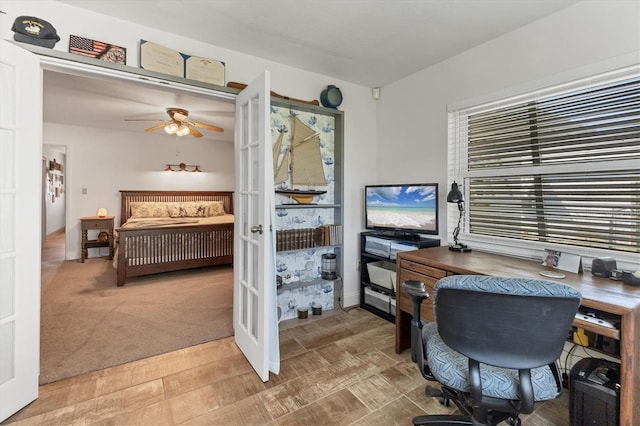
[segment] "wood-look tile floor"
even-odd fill
[[[410,425],[414,416],[426,413],[447,413],[453,409],[441,405],[435,398],[427,398],[424,394],[425,381],[411,361],[409,350],[399,355],[394,352],[394,325],[362,309],[355,308],[345,312],[339,310],[324,312],[322,316],[282,322],[280,328],[281,372],[265,383],[259,379],[234,343],[232,337],[90,373],[41,386],[38,399],[4,422],[19,425],[62,425],[77,424],[118,425],[380,425]],[[539,405],[534,413],[522,417],[525,425],[569,425],[566,391],[561,398]]]

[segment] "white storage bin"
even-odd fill
[[[390,296],[376,291],[369,287],[365,287],[364,292],[365,292],[364,299],[365,304],[367,304],[387,313],[391,312],[390,311]]]
[[[396,271],[396,266],[394,263],[385,261],[378,261],[376,262],[367,263],[367,266],[370,282],[395,291]]]

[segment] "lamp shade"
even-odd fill
[[[458,184],[454,181],[452,184],[451,189],[448,194],[447,197],[447,202],[454,203],[462,202],[463,200],[463,196],[461,192],[458,187]]]

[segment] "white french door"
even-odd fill
[[[40,183],[41,177],[42,97],[41,93],[42,77],[38,57],[4,40],[0,40],[0,159],[0,259],[0,422],[38,397],[39,356],[40,272]]]
[[[4,420],[38,397],[40,318],[40,194],[42,131],[42,62],[40,57],[4,40],[0,40],[0,166],[0,421]],[[236,215],[237,219],[234,270],[234,323],[237,343],[263,380],[268,380],[269,371],[279,373],[279,356],[275,284],[274,239],[271,229],[273,206],[273,184],[271,148],[266,142],[269,135],[269,75],[267,71],[258,86],[253,83],[238,96],[237,115],[245,117],[242,122],[237,116],[236,134],[243,143],[236,143]],[[47,59],[48,66],[67,67],[66,61]],[[109,72],[110,77],[127,79],[127,73]],[[92,74],[94,67],[73,64],[83,71]],[[261,224],[263,232],[252,233],[250,228],[258,229]]]
[[[272,228],[273,194],[273,172],[270,136],[270,73],[266,72],[248,86],[236,98],[235,145],[235,192],[234,213],[235,217],[234,266],[234,327],[235,341],[262,380],[268,381],[270,370],[279,374],[279,358],[275,278],[274,239]]]

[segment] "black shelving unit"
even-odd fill
[[[391,322],[395,322],[395,316],[391,311],[390,306],[386,310],[365,301],[365,289],[368,288],[375,293],[375,296],[382,296],[383,299],[389,298],[389,302],[394,299],[396,294],[394,290],[377,284],[371,281],[367,264],[382,261],[391,263],[395,265],[396,259],[389,249],[389,254],[381,254],[368,252],[366,247],[367,237],[371,237],[383,240],[388,241],[390,245],[394,243],[405,245],[409,248],[417,249],[440,246],[440,240],[436,238],[414,238],[410,236],[405,237],[372,231],[361,232],[360,243],[360,307],[373,313]],[[396,290],[400,283],[396,282]]]

